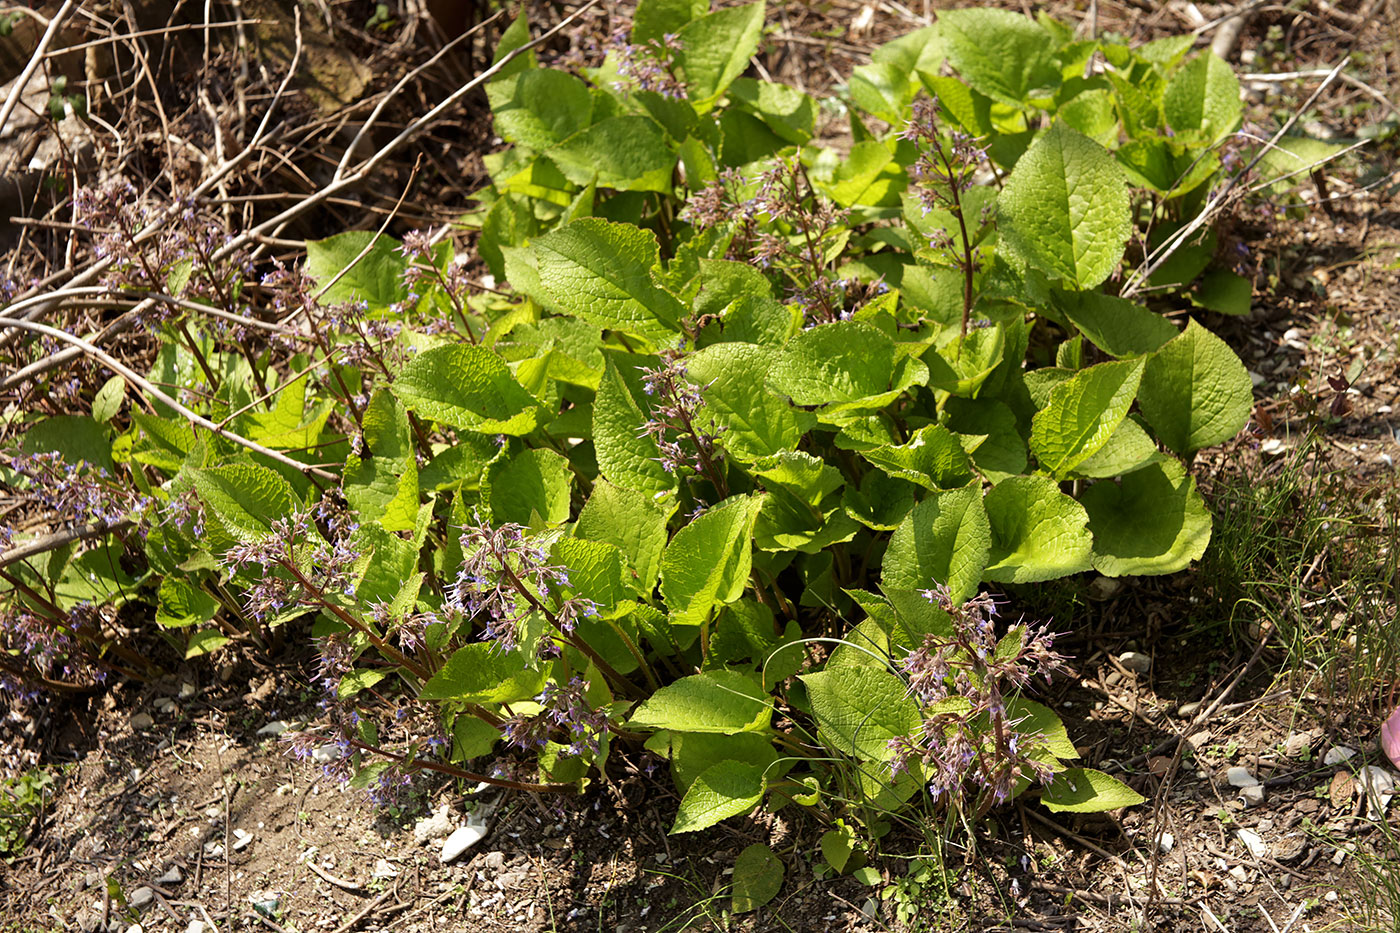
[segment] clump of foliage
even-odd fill
[[[1076,752],[1056,714],[1021,694],[1058,662],[1043,630],[999,621],[983,586],[1031,584],[1092,570],[1109,576],[1175,573],[1203,554],[1212,520],[1187,467],[1196,451],[1233,438],[1251,412],[1251,382],[1233,351],[1195,319],[1180,327],[1164,309],[1247,310],[1249,282],[1217,264],[1210,229],[1157,251],[1201,212],[1241,119],[1238,86],[1228,66],[1184,37],[1133,48],[1112,39],[1076,40],[1064,24],[992,10],[960,10],[879,49],[837,102],[743,76],[763,34],[763,3],[719,10],[642,0],[633,26],[594,68],[545,68],[529,50],[523,16],[507,31],[487,93],[505,149],[488,157],[475,250],[501,292],[439,233],[392,238],[351,231],[310,245],[304,268],[263,268],[224,244],[200,205],[184,205],[177,235],[141,238],[157,208],[120,189],[85,195],[82,211],[112,258],[111,289],[154,299],[145,323],[160,343],[146,391],[125,412],[121,379],[103,385],[90,410],[34,422],[4,477],[106,543],[86,550],[69,543],[9,566],[3,666],[7,685],[73,684],[146,665],[113,635],[112,614],[126,601],[154,600],[159,630],[192,657],[238,642],[275,649],[291,630],[315,638],[328,734],[303,732],[291,747],[387,801],[423,769],[535,791],[577,792],[623,743],[664,757],[683,796],[673,832],[695,831],[762,805],[804,805],[839,820],[851,798],[869,815],[932,797],[953,825],[1032,789],[1052,809],[1105,810],[1141,799],[1104,773],[1071,766]],[[817,118],[834,104],[848,115],[849,150],[820,145]]]

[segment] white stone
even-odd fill
[[[197,692],[197,688],[192,684],[188,682],[182,682],[178,692],[179,698],[185,700],[192,698]]]
[[[1241,788],[1240,797],[1247,807],[1254,808],[1262,805],[1266,799],[1266,791],[1263,785],[1259,784],[1254,784]]]
[[[159,697],[154,700],[152,704],[154,709],[159,712],[166,713],[173,711],[176,707],[176,703],[174,699],[169,697]]]
[[[187,927],[185,933],[204,933],[206,928],[204,922],[199,920],[192,920]]]
[[[1311,747],[1313,736],[1308,733],[1293,733],[1285,740],[1285,753],[1288,757],[1295,758],[1302,757]]]
[[[1248,877],[1246,869],[1241,865],[1235,865],[1227,872],[1238,882],[1243,883],[1247,881]]]
[[[153,889],[144,885],[135,889],[131,894],[128,899],[129,904],[135,909],[140,910],[148,906],[154,901],[155,895]]]
[[[1267,852],[1267,845],[1259,835],[1250,829],[1241,828],[1236,830],[1236,836],[1254,858],[1263,858]]]
[[[380,858],[376,863],[372,872],[372,877],[378,879],[385,879],[394,877],[399,874],[399,870],[391,863],[386,859]]]
[[[1151,657],[1143,653],[1132,651],[1128,651],[1119,655],[1118,660],[1121,665],[1131,671],[1142,674],[1148,673],[1152,665]]]
[[[235,828],[233,831],[234,840],[231,847],[235,851],[240,851],[248,847],[254,839],[253,834],[240,828]]]
[[[155,883],[163,885],[176,885],[182,882],[183,876],[178,866],[171,866],[167,871],[155,879]]]
[[[1175,714],[1180,718],[1186,719],[1194,716],[1200,709],[1202,705],[1200,701],[1190,701],[1180,705]]]
[[[126,928],[125,933],[144,933],[144,928],[139,922]]]
[[[441,853],[442,864],[449,864],[478,843],[486,836],[488,829],[486,821],[474,814],[468,816],[467,821],[444,840]]]
[[[450,815],[450,808],[445,805],[429,816],[418,821],[413,828],[414,839],[417,844],[422,845],[432,840],[448,836],[453,830],[453,822]]]
[[[1159,850],[1164,854],[1169,854],[1175,846],[1175,838],[1172,833],[1163,831],[1159,837],[1158,842]]]
[[[130,720],[131,727],[136,730],[146,730],[151,728],[154,724],[153,717],[143,711],[132,716]]]
[[[318,763],[325,764],[332,763],[339,760],[342,756],[341,750],[337,745],[331,744],[319,746],[312,751],[312,760]]]
[[[1348,760],[1356,755],[1358,751],[1348,746],[1342,745],[1338,745],[1329,749],[1325,754],[1323,760],[1324,765],[1331,766],[1339,764]]]
[[[256,734],[260,736],[277,736],[288,730],[290,726],[286,721],[280,720],[274,720],[269,722],[257,730]]]
[[[1240,766],[1236,766],[1228,769],[1227,774],[1227,780],[1232,787],[1243,788],[1259,784],[1257,779],[1247,768]]]
[[[1382,820],[1393,798],[1396,785],[1394,776],[1384,768],[1374,765],[1367,765],[1358,773],[1358,789],[1366,799],[1369,818]]]

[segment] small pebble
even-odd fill
[[[1191,701],[1182,704],[1177,708],[1176,715],[1180,718],[1186,719],[1193,717],[1200,709],[1202,705],[1200,701]]]
[[[167,871],[155,879],[155,883],[163,885],[176,885],[181,883],[183,879],[182,874],[178,866],[171,866]]]
[[[131,727],[136,730],[145,730],[149,729],[155,724],[152,716],[144,712],[140,712],[132,716],[130,720]]]
[[[433,840],[447,836],[454,830],[450,807],[443,806],[432,814],[418,821],[413,828],[413,834],[416,842],[421,845]]]
[[[1151,657],[1140,652],[1128,651],[1119,655],[1118,661],[1124,668],[1137,673],[1144,674],[1150,671],[1152,664]]]
[[[140,910],[148,906],[154,901],[155,895],[153,889],[144,885],[137,888],[129,895],[128,900],[129,904],[135,909]]]
[[[192,920],[187,927],[185,933],[204,933],[206,927],[203,921],[197,920]]]
[[[341,750],[338,745],[331,744],[319,746],[312,751],[312,758],[316,763],[327,764],[337,761],[343,756]]]
[[[1249,829],[1242,828],[1236,830],[1236,836],[1254,858],[1262,858],[1267,852],[1267,845],[1257,833]]]
[[[1236,766],[1228,769],[1227,774],[1227,780],[1232,787],[1243,788],[1259,784],[1257,779],[1247,768],[1240,766]]]
[[[280,720],[274,720],[269,722],[257,730],[256,734],[262,736],[277,736],[288,730],[290,726],[286,721]]]
[[[444,865],[449,864],[482,840],[486,834],[486,827],[483,822],[473,820],[469,818],[467,823],[459,827],[444,840],[441,852],[441,861]]]
[[[178,695],[180,699],[185,700],[192,698],[197,692],[197,688],[192,684],[188,682],[182,682],[179,689]]]
[[[240,828],[233,829],[234,840],[231,847],[235,851],[241,851],[249,846],[254,839],[254,835]]]
[[[1240,797],[1244,802],[1246,806],[1252,808],[1260,806],[1266,801],[1266,791],[1263,785],[1259,784],[1255,784],[1241,788]]]
[[[163,713],[168,713],[172,711],[176,708],[176,704],[175,700],[169,697],[159,697],[154,700],[152,704],[153,708],[158,712]]]
[[[376,863],[372,872],[372,877],[378,879],[386,879],[395,877],[399,874],[399,870],[391,863],[386,859],[380,858]]]
[[[1325,754],[1323,760],[1324,765],[1330,766],[1342,763],[1357,755],[1357,751],[1349,746],[1342,745],[1338,745],[1329,749]]]
[[[1311,749],[1313,737],[1310,733],[1293,733],[1285,740],[1285,753],[1288,757],[1295,758],[1301,757]]]
[[[1175,838],[1173,834],[1169,832],[1163,832],[1160,836],[1158,842],[1159,848],[1163,855],[1169,854],[1175,846]]]

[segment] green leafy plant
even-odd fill
[[[46,770],[34,769],[0,783],[0,857],[9,860],[21,854],[27,841],[30,828],[35,818],[45,805],[56,780],[55,774]]]
[[[765,804],[807,806],[830,826],[828,864],[840,871],[859,847],[851,831],[931,795],[952,828],[1028,792],[1054,810],[1110,810],[1142,799],[1109,776],[1080,767],[1060,719],[1021,693],[1057,662],[1043,629],[999,621],[983,585],[1017,587],[1093,570],[1108,576],[1175,573],[1202,556],[1212,520],[1188,467],[1197,451],[1232,439],[1251,414],[1251,383],[1237,356],[1200,322],[1164,316],[1187,305],[1234,311],[1250,284],[1217,261],[1208,196],[1238,162],[1239,87],[1226,64],[1180,37],[1132,49],[1111,39],[1077,41],[1063,24],[994,10],[960,10],[879,49],[848,84],[849,152],[817,144],[820,102],[797,89],[744,76],[763,33],[763,4],[721,9],[642,0],[633,25],[592,68],[541,67],[522,16],[506,31],[487,93],[505,149],[486,158],[492,180],[468,222],[493,285],[439,232],[392,237],[349,231],[309,245],[304,268],[270,266],[254,281],[252,256],[218,246],[213,217],[188,204],[178,236],[145,236],[168,211],[120,188],[82,194],[78,211],[110,258],[110,291],[151,301],[144,322],[161,345],[148,376],[116,368],[140,399],[124,418],[121,383],[103,385],[90,412],[34,421],[4,478],[87,530],[7,572],[6,682],[83,688],[112,670],[141,677],[150,661],[123,648],[104,613],[130,599],[153,600],[160,632],[189,657],[240,642],[269,650],[308,630],[317,646],[326,727],[296,735],[292,749],[388,802],[424,770],[539,792],[578,792],[619,748],[663,759],[683,796],[672,832],[697,831]],[[756,878],[734,891],[737,911],[773,896]],[[111,547],[75,550],[84,535]]]

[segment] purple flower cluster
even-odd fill
[[[986,593],[957,606],[945,585],[922,591],[925,597],[948,613],[954,630],[948,638],[930,634],[899,663],[911,694],[918,702],[924,716],[917,732],[890,740],[891,772],[896,775],[908,772],[916,761],[921,764],[931,797],[961,808],[967,799],[975,800],[979,814],[1010,799],[1017,780],[1023,778],[1046,783],[1054,776],[1042,738],[1036,733],[1019,731],[1007,707],[1006,694],[1025,688],[1038,675],[1047,679],[1064,661],[1053,649],[1053,635],[1024,625],[1013,626],[999,641],[996,634],[997,603]]]
[[[154,501],[113,477],[105,468],[94,467],[83,460],[76,464],[66,462],[60,453],[48,451],[10,457],[8,466],[31,481],[25,493],[41,506],[54,512],[60,521],[78,524],[91,523],[113,525],[140,516]]]
[[[429,294],[429,289],[439,289],[451,305],[471,342],[475,343],[477,339],[467,318],[467,301],[471,284],[467,274],[465,256],[454,256],[445,270],[435,261],[433,254],[433,237],[429,231],[414,230],[404,235],[399,251],[410,261],[400,280],[408,293],[407,299],[399,306],[404,310],[419,304],[419,296]],[[445,326],[447,322],[435,322],[440,327]]]
[[[653,400],[650,419],[645,422],[642,433],[652,439],[658,447],[659,461],[666,472],[673,473],[684,467],[707,477],[724,493],[723,480],[717,469],[724,452],[716,447],[720,427],[712,423],[705,429],[697,425],[697,416],[702,400],[694,385],[687,380],[685,367],[677,358],[673,358],[654,368],[641,368],[643,389]]]
[[[502,728],[506,743],[525,751],[539,751],[556,735],[565,747],[561,754],[567,757],[580,757],[599,754],[601,738],[607,728],[608,719],[606,711],[592,708],[585,695],[590,685],[577,675],[563,685],[551,682],[535,700],[544,708],[537,714],[512,716],[504,721]]]
[[[323,501],[315,511],[303,510],[273,521],[268,535],[256,541],[238,543],[224,555],[225,564],[232,573],[250,566],[264,571],[244,595],[246,609],[254,618],[263,621],[294,605],[321,605],[329,592],[354,596],[353,569],[361,555],[351,538],[358,527],[348,513]],[[316,526],[314,517],[320,517],[327,525],[328,541]],[[279,568],[287,573],[275,572]]]
[[[453,584],[448,589],[444,609],[482,623],[484,639],[493,641],[505,652],[519,647],[522,621],[532,612],[540,612],[560,633],[571,634],[580,618],[596,616],[598,608],[591,600],[569,594],[570,582],[567,567],[550,563],[549,554],[526,538],[524,527],[512,522],[493,527],[484,523],[465,527],[460,540],[465,559]],[[547,640],[539,649],[546,654],[554,653],[553,643]]]
[[[653,92],[672,99],[683,100],[688,96],[686,86],[678,76],[676,54],[683,51],[683,45],[676,34],[667,34],[660,40],[653,39],[643,44],[628,43],[626,33],[618,33],[612,37],[608,47],[617,57],[617,68],[620,79],[615,86],[620,91],[639,90]]]

